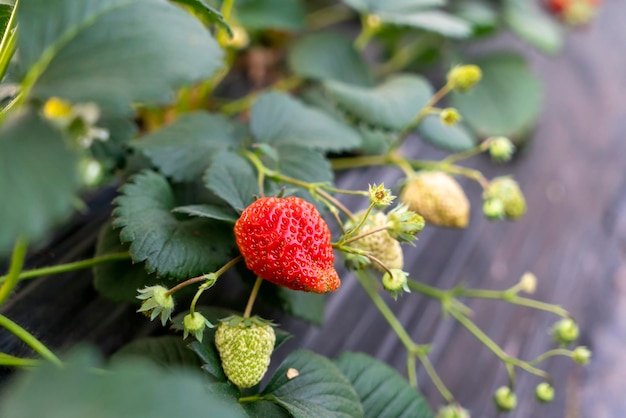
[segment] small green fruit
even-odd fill
[[[590,350],[586,347],[584,346],[580,346],[575,348],[572,354],[572,358],[577,364],[584,365],[588,364],[590,360],[592,354]]]
[[[536,388],[535,393],[536,397],[540,402],[545,403],[551,402],[554,398],[554,390],[553,386],[546,382],[541,382]]]
[[[516,396],[514,392],[510,388],[506,386],[500,386],[496,391],[494,395],[494,401],[499,410],[504,412],[511,411],[516,408],[517,402]]]
[[[555,341],[562,345],[568,345],[572,343],[578,339],[579,335],[579,328],[575,321],[569,318],[564,318],[553,325],[552,330],[552,335]]]
[[[499,199],[504,206],[504,214],[508,219],[515,220],[524,215],[526,211],[526,202],[523,194],[516,181],[509,177],[499,177],[492,180],[484,195],[485,201],[492,199]]]

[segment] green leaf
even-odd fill
[[[133,176],[132,181],[121,188],[122,195],[115,200],[117,207],[114,212],[114,228],[121,228],[120,237],[122,242],[130,243],[130,252],[135,262],[146,261],[147,272],[156,272],[160,277],[187,278],[214,271],[228,260],[230,251],[233,245],[232,229],[224,224],[203,219],[180,220],[170,211],[177,206],[171,188],[165,179],[156,173],[148,171]]]
[[[171,370],[165,371],[150,363],[135,361],[116,364],[107,372],[96,370],[99,365],[92,356],[83,351],[72,356],[63,368],[47,363],[27,373],[21,373],[8,386],[0,403],[0,415],[4,418],[20,418],[35,417],[58,418],[110,417],[121,418],[159,418],[207,416],[207,410],[214,417],[248,418],[238,402],[207,390],[206,382],[201,375],[187,370]]]
[[[447,37],[456,38],[465,38],[472,34],[472,27],[468,22],[460,18],[445,12],[437,10],[418,11],[412,12],[408,12],[399,11],[394,13],[388,12],[382,12],[377,14],[381,21],[385,23],[401,26],[406,26],[427,31],[436,33]]]
[[[407,381],[394,370],[384,363],[364,354],[356,353],[344,353],[334,362],[353,385],[361,400],[365,413],[364,418],[434,418],[434,415],[424,397],[414,388],[409,385]]]
[[[244,209],[255,200],[255,196],[260,194],[256,175],[251,165],[246,159],[235,153],[226,151],[221,153],[216,156],[214,162],[205,173],[204,179],[206,187],[208,188],[232,207],[239,211]]]
[[[498,12],[495,6],[486,0],[466,0],[455,5],[454,10],[455,14],[473,25],[475,35],[478,31],[481,34],[495,29],[498,24]]]
[[[505,0],[503,13],[505,21],[514,33],[527,42],[546,53],[557,53],[562,47],[564,35],[562,26],[546,13],[537,2],[522,0]]]
[[[434,9],[435,7],[442,6],[446,4],[445,0],[344,0],[344,2],[363,13],[374,14],[383,22],[391,25],[406,26],[437,33],[444,36],[459,38],[464,38],[470,35],[472,31],[470,24],[466,21],[443,11]]]
[[[0,254],[9,250],[18,236],[26,237],[33,245],[46,234],[50,228],[71,215],[79,185],[75,153],[69,150],[60,132],[53,128],[38,116],[34,111],[27,110],[18,114],[11,114],[5,119],[0,127],[0,190],[2,190],[2,204],[0,204],[0,218],[3,226],[0,235]]]
[[[452,103],[459,111],[468,125],[475,130],[479,137],[486,137],[496,135],[502,135],[514,138],[521,136],[535,123],[541,109],[542,91],[541,82],[521,56],[508,53],[496,53],[482,57],[475,62],[481,67],[483,74],[482,81],[468,93],[452,93]]]
[[[129,357],[140,357],[148,359],[152,361],[159,366],[171,369],[182,367],[187,367],[196,370],[200,368],[202,363],[192,350],[189,349],[181,336],[161,336],[144,338],[131,342],[123,347],[113,355],[112,359],[113,363],[123,361]]]
[[[360,11],[366,13],[377,13],[383,11],[401,11],[425,9],[445,5],[447,1],[443,0],[343,0],[343,2]]]
[[[360,144],[360,139],[358,135],[353,129],[322,112],[316,109],[307,106],[286,94],[274,92],[270,92],[260,96],[252,107],[250,119],[251,131],[256,140],[260,142],[266,142],[276,146],[284,144],[299,145],[304,147],[318,149],[324,151],[337,151],[357,148]]]
[[[360,124],[357,128],[361,136],[363,144],[360,150],[366,155],[381,155],[388,151],[390,146],[396,139],[398,135],[392,132],[382,129],[368,126],[364,124]]]
[[[198,17],[207,24],[215,24],[226,30],[231,37],[233,36],[232,30],[229,24],[224,19],[222,15],[219,11],[200,0],[169,0],[171,1],[187,7]]]
[[[246,411],[251,418],[290,418],[293,416],[282,407],[269,401],[259,400],[260,401],[248,402],[242,403],[242,406]]]
[[[95,102],[112,112],[132,113],[131,104],[136,102],[163,103],[173,100],[174,88],[211,77],[214,72],[221,67],[222,50],[198,20],[176,6],[162,0],[104,0],[83,2],[78,9],[74,0],[30,0],[20,4],[18,16],[19,33],[18,42],[21,64],[29,70],[26,83],[33,83],[32,96],[39,98],[58,96],[74,102]]]
[[[309,351],[303,350],[298,350],[291,353],[279,367],[263,392],[264,398],[272,401],[282,406],[296,418],[311,418],[364,417],[364,412],[357,394],[349,381],[329,359]],[[290,380],[287,376],[287,371],[290,367],[296,369],[300,375]]]
[[[137,290],[161,282],[156,277],[148,275],[144,267],[143,263],[133,263],[130,259],[110,262],[93,267],[94,282],[94,286],[99,293],[104,297],[115,302],[122,302],[139,303],[137,297]],[[119,231],[113,230],[110,221],[101,228],[96,246],[96,257],[128,251],[128,247],[120,242]]]
[[[341,108],[363,121],[371,125],[399,131],[407,127],[415,118],[422,108],[426,105],[433,94],[433,90],[429,83],[422,77],[413,75],[399,75],[390,78],[380,85],[373,88],[365,88],[334,81],[329,81],[325,83],[326,88],[331,96]]]
[[[12,14],[13,6],[9,4],[5,4],[3,3],[1,4],[0,5],[0,34],[3,35],[6,31],[7,25],[11,15]]]
[[[284,175],[311,183],[324,182],[333,182],[333,173],[330,163],[321,152],[300,146],[286,144],[277,146],[276,149],[279,157],[277,169]]]
[[[476,139],[472,133],[461,123],[451,126],[446,126],[441,123],[439,116],[435,115],[427,115],[417,128],[417,132],[422,139],[442,149],[454,152],[464,151],[472,148],[476,146]]]
[[[303,319],[315,325],[322,325],[324,318],[324,312],[326,297],[323,295],[298,291],[285,288],[280,286],[276,286],[276,292],[279,306],[287,313],[292,316]]]
[[[233,133],[234,129],[230,121],[221,115],[215,115],[204,112],[197,112],[182,115],[176,122],[141,138],[141,140],[133,143],[133,147],[140,151],[165,175],[176,181],[193,181],[200,177],[209,165],[214,156],[220,151],[236,146]]]
[[[350,84],[370,86],[374,83],[368,66],[359,53],[354,49],[352,40],[340,34],[328,32],[322,32],[307,36],[297,41],[290,49],[288,59],[290,67],[296,75],[317,80],[335,80]]]
[[[305,9],[304,2],[300,0],[238,0],[236,7],[237,17],[241,24],[248,29],[256,30],[265,29],[270,29],[290,31],[298,32],[304,29],[305,19]]]
[[[196,205],[181,206],[173,209],[172,211],[176,213],[182,213],[191,216],[206,218],[229,222],[234,224],[238,220],[238,215],[231,210],[220,206],[205,204],[200,204]]]

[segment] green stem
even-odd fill
[[[224,0],[220,11],[224,20],[228,24],[230,24],[231,15],[235,0]],[[219,27],[217,34],[217,39],[221,47],[224,48],[228,45],[229,35],[225,28]]]
[[[6,25],[6,28],[0,43],[0,80],[3,79],[7,69],[16,49],[17,33],[17,25],[15,21],[19,2],[19,0],[16,0],[12,10],[11,15]]]
[[[413,279],[409,279],[407,282],[408,287],[412,290],[425,295],[442,301],[447,298],[446,292],[431,286],[424,284]]]
[[[26,239],[22,237],[17,238],[13,251],[9,271],[4,282],[0,288],[0,307],[6,301],[19,281],[27,250],[27,243]]]
[[[484,345],[498,357],[502,362],[507,363],[509,362],[510,357],[492,340],[477,326],[468,318],[464,315],[454,309],[451,309],[447,312],[453,317],[471,333]]]
[[[359,240],[367,236],[381,232],[389,229],[389,226],[385,226],[377,228],[376,228],[352,237],[341,241],[341,244],[348,244],[355,241]]]
[[[377,292],[375,284],[367,271],[362,270],[355,273],[361,285],[379,311],[383,316],[402,343],[409,352],[414,352],[416,345],[408,334],[395,315],[387,305],[381,296]]]
[[[364,156],[341,158],[337,158],[331,159],[331,166],[333,170],[343,170],[362,167],[377,166],[387,165],[393,163],[389,159],[387,155],[376,155],[372,156]]]
[[[196,283],[207,280],[207,276],[210,274],[204,274],[199,276],[186,280],[178,284],[168,291],[167,294],[171,295],[175,293],[181,289],[190,285]],[[238,263],[243,257],[239,255],[228,262],[213,274],[216,280],[217,279],[228,270]]]
[[[4,353],[0,353],[0,366],[13,367],[30,367],[37,366],[42,362],[37,359],[25,358],[21,358],[9,355]]]
[[[445,400],[449,403],[454,403],[454,398],[451,392],[447,388],[436,371],[426,353],[419,351],[415,353],[420,361],[423,365],[427,373],[434,384]]]
[[[445,400],[450,403],[454,401],[454,397],[440,378],[427,356],[428,347],[416,345],[395,315],[390,309],[378,293],[374,282],[368,272],[362,270],[355,273],[360,283],[374,304],[396,334],[408,352],[407,367],[412,364],[414,365],[414,360],[408,360],[415,355],[424,366],[427,373]],[[417,386],[417,376],[411,377],[412,373],[409,370],[409,377],[411,384]]]
[[[110,262],[130,259],[131,257],[128,252],[122,252],[120,253],[113,253],[94,258],[55,266],[23,271],[19,274],[19,280],[31,279],[42,276],[58,274],[83,269]],[[4,276],[0,276],[0,283],[4,283],[8,279],[8,275]]]
[[[20,326],[3,315],[0,314],[0,326],[6,329],[11,333],[28,345],[36,352],[44,358],[57,365],[62,367],[62,363],[57,356],[35,337]]]
[[[418,387],[418,383],[416,369],[416,355],[411,352],[407,352],[407,374],[409,382],[412,387],[416,388]]]
[[[539,310],[550,312],[565,318],[570,318],[571,316],[569,312],[559,306],[550,304],[532,299],[522,297],[514,295],[507,291],[497,291],[477,289],[468,289],[458,288],[453,291],[454,295],[461,297],[500,300],[502,300],[512,304],[523,306]]]
[[[361,16],[361,20],[362,24],[360,33],[354,42],[354,48],[358,51],[363,51],[369,42],[372,38],[378,31],[380,27],[380,23],[377,17],[370,15],[365,14]],[[374,20],[376,20],[376,24],[371,23]]]
[[[422,35],[407,43],[394,52],[390,58],[375,69],[375,72],[378,77],[383,77],[387,75],[401,71],[414,61],[418,57],[425,52],[432,48],[437,41],[436,37],[427,35]]]
[[[527,362],[531,365],[535,365],[551,357],[561,355],[561,356],[572,357],[573,353],[569,350],[561,348],[556,348],[558,349],[553,349],[546,352],[540,355],[531,361]]]
[[[262,277],[257,277],[245,309],[243,317],[245,318],[249,318],[251,314],[252,308],[253,306],[259,291],[261,285],[263,281]]]
[[[264,399],[264,396],[257,394],[249,396],[241,397],[240,396],[239,401],[241,403],[252,402]]]
[[[371,212],[375,206],[375,202],[371,202],[364,214],[361,218],[357,226],[350,230],[344,235],[340,241],[340,245],[344,243],[357,232],[360,230],[360,229],[365,223]]]
[[[451,155],[441,160],[441,163],[446,164],[452,164],[465,159],[472,157],[481,153],[489,149],[489,145],[491,141],[487,140],[478,145],[478,146],[468,150]]]

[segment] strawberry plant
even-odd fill
[[[462,45],[508,28],[545,53],[558,52],[565,27],[548,12],[572,25],[591,18],[594,1],[535,2],[526,0],[479,1],[371,0],[317,1],[237,0],[18,0],[0,5],[2,97],[0,120],[0,185],[2,191],[0,257],[8,261],[8,272],[0,278],[0,307],[22,280],[93,267],[94,285],[103,297],[119,303],[137,303],[137,310],[171,330],[172,335],[134,340],[106,362],[84,348],[60,357],[21,325],[0,314],[0,325],[32,348],[34,356],[0,353],[0,366],[36,368],[17,376],[0,405],[1,417],[80,417],[92,414],[120,417],[213,416],[226,417],[434,417],[418,389],[416,368],[421,364],[443,399],[438,417],[469,417],[429,360],[430,344],[414,341],[389,306],[392,298],[426,297],[483,343],[505,366],[508,382],[494,393],[495,406],[504,412],[516,408],[516,373],[525,371],[542,379],[535,394],[541,402],[550,402],[559,386],[540,362],[557,354],[586,365],[591,353],[584,347],[569,348],[579,336],[578,325],[564,308],[524,296],[534,292],[537,279],[529,272],[508,289],[436,288],[416,279],[414,271],[404,271],[404,252],[426,225],[471,229],[470,202],[456,178],[470,179],[482,189],[484,215],[491,220],[515,220],[525,214],[527,201],[513,177],[489,178],[463,162],[484,152],[498,162],[507,162],[531,132],[540,110],[541,84],[520,55],[508,51],[466,56]],[[345,353],[333,360],[307,350],[292,351],[278,367],[268,372],[273,352],[290,336],[271,320],[252,315],[257,297],[307,321],[323,320],[323,293],[342,292],[341,280],[357,280],[406,350],[406,369],[400,372],[363,353]],[[41,269],[24,270],[28,249],[39,249],[52,230],[83,207],[82,192],[113,184],[119,188],[110,221],[101,229],[94,258]],[[472,321],[466,298],[493,299],[549,312],[559,318],[552,330],[557,347],[527,361],[508,354]],[[202,296],[218,282],[242,278],[251,288],[244,313],[201,304]],[[400,170],[404,180],[390,187],[371,177],[363,190],[344,189],[334,181],[336,172],[374,166]],[[403,145],[420,139],[447,152],[441,159],[415,159]],[[349,207],[344,196],[360,199],[360,207]],[[153,361],[130,361],[128,355],[142,356]]]

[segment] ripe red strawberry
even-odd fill
[[[330,230],[314,205],[300,198],[291,196],[286,198],[271,197],[258,199],[243,211],[234,228],[236,242],[248,268],[260,277],[271,282],[291,289],[319,293],[324,293],[337,290],[340,285],[340,280],[334,266],[334,255],[332,247]]]
[[[553,13],[567,24],[573,26],[579,26],[588,23],[593,20],[602,1],[603,0],[547,0],[547,6]]]

